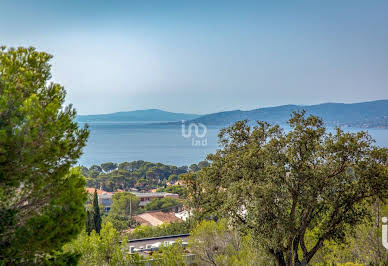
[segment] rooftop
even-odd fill
[[[100,189],[90,188],[91,187],[87,187],[85,188],[88,193],[93,194],[95,190],[97,190],[97,194],[99,195],[108,194],[112,194],[112,192],[108,192]]]
[[[176,217],[174,213],[169,213],[158,211],[154,212],[149,212],[145,213],[135,216],[135,220],[139,223],[143,225],[147,225],[156,226],[160,225],[164,223],[168,223],[180,221],[182,220],[177,217]]]

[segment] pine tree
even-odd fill
[[[84,204],[87,198],[85,187],[85,180],[78,169],[71,169],[77,162],[87,141],[89,133],[87,127],[81,129],[75,121],[76,113],[71,105],[65,106],[66,91],[62,85],[52,82],[50,60],[52,56],[46,53],[37,51],[33,48],[7,48],[0,46],[0,265],[41,264],[46,257],[59,252],[63,245],[73,239],[83,228],[85,215]]]
[[[101,227],[101,223],[102,219],[101,218],[99,206],[98,201],[97,191],[96,189],[94,193],[93,204],[93,229],[98,233],[100,233]]]
[[[91,232],[94,228],[93,216],[93,212],[88,210],[87,211],[87,215],[86,228],[86,232],[87,232],[89,236]]]

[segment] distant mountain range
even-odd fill
[[[180,113],[167,112],[162,110],[156,109],[149,109],[145,110],[140,110],[124,112],[120,112],[108,114],[86,115],[78,115],[76,121],[79,122],[165,122],[170,121],[191,120],[200,117],[200,115]]]
[[[315,105],[302,106],[300,105],[284,105],[275,107],[261,108],[248,111],[234,110],[203,115],[176,113],[167,112],[156,109],[143,110],[128,112],[124,112],[102,115],[96,115],[78,116],[77,120],[81,122],[112,121],[150,121],[154,122],[175,121],[185,120],[191,122],[202,123],[209,126],[224,126],[229,125],[237,121],[246,119],[252,121],[258,120],[280,124],[285,124],[289,118],[291,112],[304,109],[308,114],[312,114],[321,117],[328,126],[342,126],[368,128],[388,128],[388,100],[378,100],[380,101],[365,102],[349,104],[339,103],[326,103]]]
[[[291,112],[304,109],[308,114],[312,114],[321,117],[324,121],[326,125],[333,126],[343,126],[369,128],[388,128],[388,100],[378,100],[380,101],[365,102],[349,104],[339,103],[326,103],[315,105],[302,106],[298,105],[286,105],[274,107],[256,109],[248,111],[242,111],[238,110],[205,115],[192,120],[191,122],[199,122],[208,125],[228,125],[236,121],[245,119],[253,121],[258,120],[265,121],[271,123],[285,124],[289,118]]]

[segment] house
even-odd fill
[[[103,194],[99,195],[98,196],[99,205],[102,206],[100,205],[104,206],[104,212],[109,212],[112,204],[113,204],[113,194],[111,193],[107,194]]]
[[[140,199],[139,207],[143,207],[149,203],[152,199],[158,198],[165,198],[163,197],[172,198],[179,198],[178,194],[162,192],[153,192],[145,193],[130,191],[133,194],[138,198]],[[113,196],[115,192],[107,192],[103,190],[99,189],[97,189],[98,200],[100,205],[104,206],[104,211],[108,213],[110,209],[113,202]],[[96,189],[94,188],[88,188],[87,186],[86,190],[88,193],[93,194]],[[125,191],[121,191],[119,192],[123,192]]]
[[[86,190],[88,193],[93,195],[95,190],[97,191],[98,201],[99,205],[104,207],[104,212],[109,212],[112,204],[113,203],[113,199],[112,198],[114,193],[112,192],[108,192],[100,189],[90,188],[87,187]]]
[[[130,240],[128,244],[129,248],[129,253],[132,254],[136,253],[140,254],[145,258],[142,262],[142,265],[148,266],[155,265],[159,265],[161,262],[156,259],[148,259],[147,257],[159,249],[162,245],[165,246],[171,245],[178,241],[182,244],[183,249],[184,249],[182,254],[184,265],[196,265],[195,255],[189,252],[188,247],[189,234],[180,234],[178,235],[172,235],[155,237]]]

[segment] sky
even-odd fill
[[[67,91],[66,103],[73,103],[79,114],[96,114],[156,108],[168,111],[202,114],[236,109],[245,110],[287,104],[298,104],[307,105],[328,102],[343,102],[347,103],[388,99],[388,1],[345,1],[268,1],[96,1],[22,0],[0,0],[0,44],[10,47],[21,46],[32,46],[53,55],[52,64],[53,80],[63,85]]]

